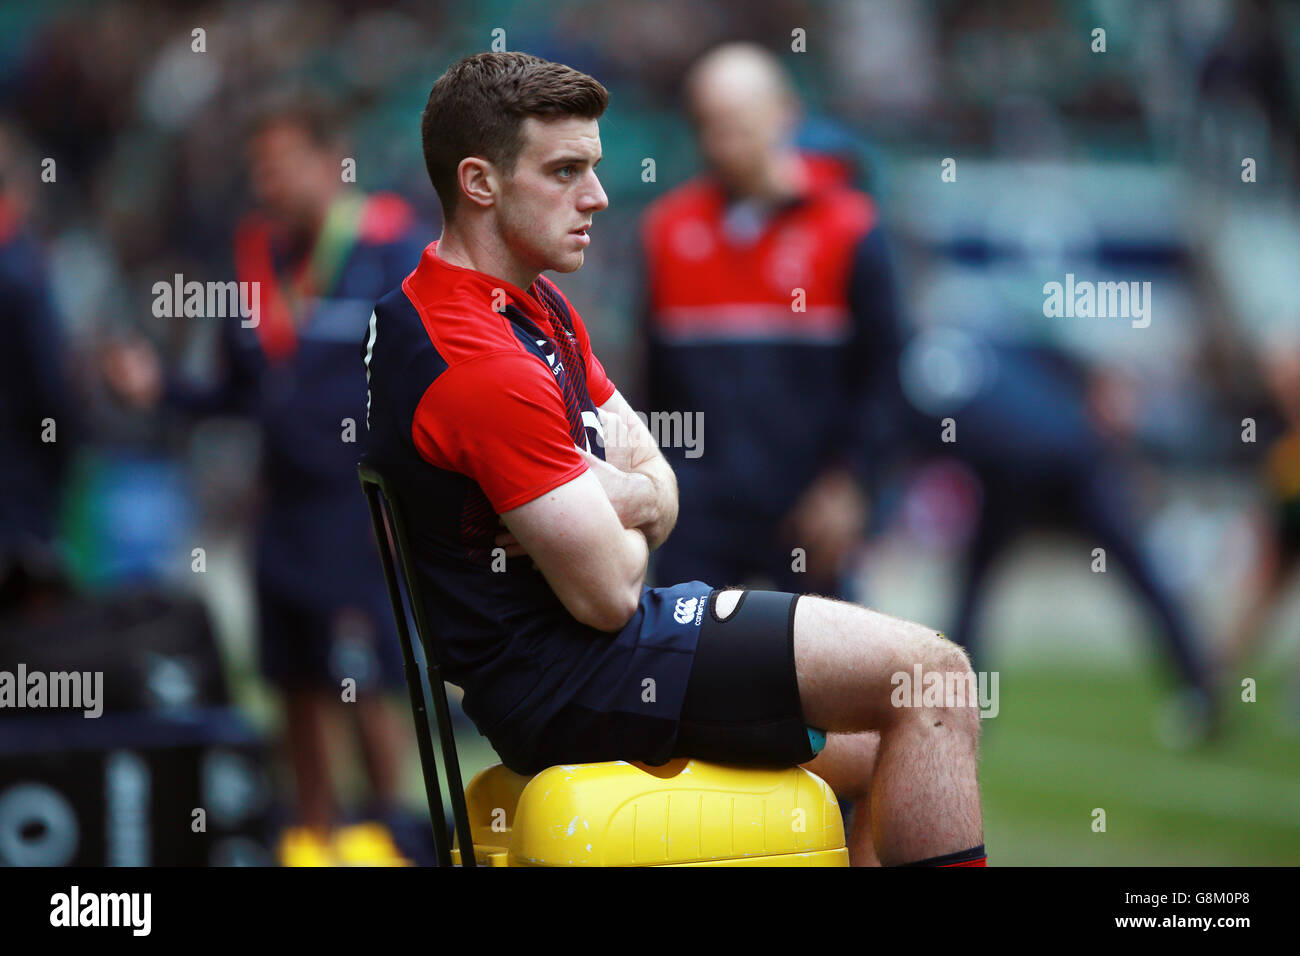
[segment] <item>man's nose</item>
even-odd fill
[[[591,174],[591,185],[584,193],[582,207],[583,211],[601,211],[609,206],[608,198],[593,170]]]

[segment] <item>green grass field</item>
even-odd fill
[[[1274,673],[1260,677],[1257,703],[1229,702],[1227,730],[1219,741],[1189,752],[1175,752],[1159,743],[1154,725],[1162,698],[1149,675],[1123,672],[1002,671],[1001,714],[986,722],[981,774],[990,862],[1008,865],[1295,865],[1300,863],[1300,727],[1289,727],[1283,675]],[[1106,832],[1092,832],[1093,809],[1106,810]]]

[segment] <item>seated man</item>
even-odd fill
[[[666,461],[594,356],[582,319],[542,271],[573,272],[582,265],[593,216],[609,204],[594,171],[602,156],[598,124],[609,97],[601,83],[567,67],[519,53],[488,53],[461,60],[435,83],[421,122],[425,162],[444,209],[444,235],[427,247],[413,272],[375,307],[364,346],[369,381],[367,457],[390,477],[406,508],[417,575],[442,649],[444,674],[464,690],[464,709],[510,769],[529,774],[555,764],[625,759],[660,764],[677,755],[748,765],[806,765],[856,807],[848,846],[853,863],[983,865],[982,824],[976,775],[978,716],[975,706],[894,706],[892,675],[921,669],[968,678],[966,654],[935,631],[845,603],[787,593],[715,590],[700,580],[657,589],[643,586],[649,552],[665,540],[677,515],[676,482]],[[831,732],[825,749],[814,759],[808,725]]]

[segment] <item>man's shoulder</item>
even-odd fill
[[[518,350],[519,345],[508,318],[493,308],[490,298],[472,284],[431,281],[418,266],[397,286],[380,299],[375,306],[378,337],[388,336],[402,342],[404,351],[429,350],[435,351],[447,366],[455,366],[495,352]]]
[[[808,210],[831,235],[837,234],[849,239],[859,238],[871,232],[878,225],[879,213],[876,201],[867,193],[849,184],[839,183],[825,186],[811,195],[808,204]]]
[[[367,338],[372,348],[381,344],[388,350],[399,343],[398,351],[406,353],[426,345],[432,346],[420,315],[402,283],[390,290],[375,303]]]
[[[399,435],[405,441],[413,422],[429,416],[492,407],[506,391],[534,396],[540,401],[550,400],[548,375],[514,337],[473,334],[472,327],[457,310],[456,299],[432,304],[412,299],[405,282],[376,302],[364,346],[373,421],[379,429],[370,439],[375,448]],[[396,423],[397,433],[384,432],[385,423]]]
[[[413,208],[399,195],[388,193],[376,193],[357,197],[355,207],[354,239],[343,267],[344,274],[356,287],[368,289],[371,295],[401,280],[417,266],[431,238],[432,229],[429,223],[417,216]]]
[[[357,237],[359,242],[372,245],[396,244],[409,239],[419,224],[414,211],[405,199],[395,193],[377,192],[365,195],[359,219]]]
[[[376,301],[366,332],[363,346],[369,393],[372,400],[380,404],[395,402],[404,415],[410,415],[423,392],[448,369],[448,365],[425,330],[422,318],[400,284]]]

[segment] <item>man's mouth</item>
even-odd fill
[[[591,224],[588,224],[575,230],[571,230],[571,234],[580,235],[586,236]]]

